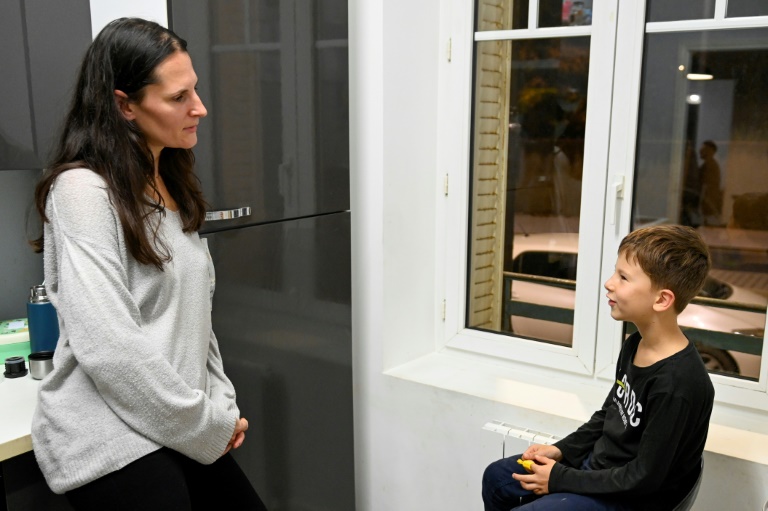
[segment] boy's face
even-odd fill
[[[649,277],[634,259],[628,260],[626,253],[621,253],[618,258],[613,275],[605,282],[604,286],[608,292],[607,296],[613,319],[632,322],[636,324],[650,318],[653,313],[653,306],[659,294],[653,285]]]

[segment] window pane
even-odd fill
[[[703,303],[693,303],[680,315],[680,325],[690,329],[685,332],[697,343],[711,370],[756,379],[759,373],[768,299],[768,121],[764,113],[768,107],[768,76],[763,71],[768,63],[768,28],[746,30],[647,34],[638,131],[633,228],[654,222],[686,224],[697,228],[709,245],[713,259],[711,278],[701,294],[711,299]]]
[[[647,5],[646,9],[648,22],[677,21],[681,20],[702,19],[712,19],[714,16],[715,0],[647,0]]]
[[[477,0],[477,31],[485,31],[534,28],[528,26],[529,4],[528,0]],[[538,0],[538,27],[546,27],[591,25],[592,9],[593,0]]]
[[[476,7],[476,31],[490,31],[528,28],[528,13],[529,11],[528,0],[477,0]]]
[[[467,326],[571,345],[576,265],[590,42],[589,37],[481,42],[476,44],[472,176],[472,192]]]
[[[539,0],[539,18],[538,23],[540,27],[572,26],[587,25],[591,25],[592,9],[592,0]]]
[[[768,3],[764,0],[729,0],[727,6],[727,17],[736,17],[759,16],[768,15]]]

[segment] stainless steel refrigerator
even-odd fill
[[[232,0],[228,1],[170,0],[170,27],[187,41],[199,80],[198,90],[210,113],[199,125],[196,168],[212,211],[202,231],[208,242],[217,273],[212,319],[227,373],[235,385],[242,414],[251,423],[244,446],[233,453],[271,510],[353,510],[354,500],[350,291],[349,130],[348,125],[347,0]]]

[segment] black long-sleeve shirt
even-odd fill
[[[641,509],[670,510],[688,491],[697,477],[708,429],[714,398],[714,387],[698,353],[692,343],[680,352],[646,367],[633,366],[633,361],[641,336],[636,332],[625,341],[617,363],[616,380],[601,409],[594,413],[590,420],[573,433],[555,444],[563,452],[562,462],[554,465],[549,482],[549,493],[563,492],[610,495]],[[580,470],[581,463],[591,454],[588,470]]]

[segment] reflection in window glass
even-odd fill
[[[768,15],[768,3],[764,0],[729,0],[727,6],[727,17],[737,17],[760,16]]]
[[[212,129],[217,136],[214,165],[216,169],[216,187],[220,193],[234,202],[253,201],[253,194],[259,193],[261,211],[282,211],[284,198],[269,191],[278,189],[279,174],[272,169],[277,169],[283,160],[283,122],[282,107],[284,86],[281,80],[281,54],[275,51],[229,51],[214,53],[213,66],[213,102],[216,106]],[[255,179],[260,181],[260,187],[251,186]],[[235,133],[239,136],[220,136],[227,133]]]
[[[246,25],[247,21],[245,4],[241,2],[229,2],[226,9],[220,8],[213,8],[210,10],[211,14],[211,22],[212,44],[219,45],[244,44],[248,42],[246,35]]]
[[[540,0],[539,5],[539,19],[538,23],[539,27],[574,26],[591,25],[592,15],[592,0]]]
[[[567,345],[571,344],[582,171],[590,42],[588,37],[480,42],[476,44],[472,171],[472,190],[467,322],[469,326]]]
[[[768,76],[763,71],[768,63],[768,29],[648,34],[646,40],[637,146],[633,229],[651,223],[679,223],[697,228],[709,245],[713,260],[712,277],[701,294],[711,300],[694,302],[681,314],[679,320],[689,337],[695,341],[710,370],[757,380],[759,374],[768,300],[768,172],[768,118],[763,114],[768,108]]]
[[[536,28],[528,26],[529,2],[517,0],[478,0],[476,21],[477,31],[485,31]],[[538,7],[538,27],[550,27],[591,25],[593,0],[540,0]]]
[[[279,42],[280,38],[279,28],[280,10],[279,0],[247,0],[235,2],[216,3],[211,7],[212,33],[212,40],[215,45],[228,45]]]
[[[714,16],[715,4],[715,0],[647,0],[646,9],[647,16],[646,21],[651,22],[676,21],[698,19],[712,19]]]
[[[249,0],[248,5],[248,12],[245,20],[249,23],[248,43],[275,42],[279,42],[280,38],[280,4],[279,0]]]
[[[344,1],[325,1],[315,2],[314,6],[315,26],[315,36],[316,40],[334,40],[347,39],[348,28],[347,5]]]

